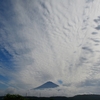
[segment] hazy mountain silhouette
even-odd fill
[[[38,100],[100,100],[100,95],[95,95],[91,94],[87,95],[89,94],[85,95],[79,95],[72,97],[65,97],[59,96],[55,97],[57,96],[53,97],[29,97],[29,100],[33,100],[31,99]]]
[[[40,86],[33,89],[44,89],[51,88],[55,88],[59,86],[60,85],[58,85],[54,83],[49,81],[50,82],[47,82]]]

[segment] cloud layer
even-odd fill
[[[1,0],[0,9],[0,78],[1,78],[0,82],[0,86],[4,86],[3,90],[8,87],[8,89],[16,91],[23,89],[19,91],[31,89],[40,85],[48,81],[52,81],[58,84],[61,84],[61,93],[58,92],[59,95],[68,95],[68,96],[77,94],[82,93],[89,93],[93,89],[92,93],[96,93],[100,92],[98,89],[100,77],[100,38],[100,13],[99,8],[100,2],[99,0],[93,1],[95,0],[56,0],[58,1],[52,0],[8,0],[5,2]],[[66,94],[62,94],[66,92]],[[44,94],[48,92],[44,92]]]

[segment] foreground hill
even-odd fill
[[[69,97],[59,97],[61,96],[57,97],[28,97],[28,96],[23,98],[25,98],[25,100],[100,100],[100,95],[77,95],[79,96]],[[0,100],[3,100],[4,97],[2,96],[1,98],[0,96]],[[7,98],[7,100],[8,100],[8,99]]]
[[[100,95],[77,95],[79,96],[69,97],[26,97],[30,100],[100,100]]]

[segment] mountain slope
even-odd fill
[[[49,81],[50,82],[47,82],[40,86],[33,89],[42,89],[51,88],[55,88],[59,86],[60,85],[58,85],[54,83]]]

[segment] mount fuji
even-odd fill
[[[44,84],[39,86],[33,89],[36,89],[34,90],[39,89],[47,89],[59,87],[60,86],[50,81],[49,81],[45,83]]]

